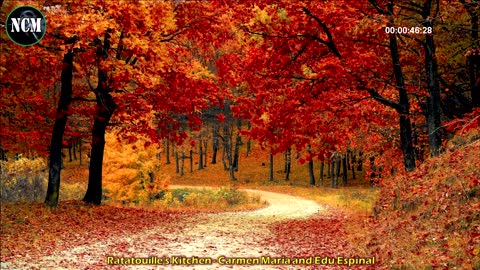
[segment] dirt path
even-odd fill
[[[237,265],[221,265],[215,262],[223,256],[227,258],[238,258],[253,257],[258,258],[262,256],[281,257],[276,247],[272,246],[267,249],[260,244],[271,236],[268,227],[271,223],[287,219],[295,219],[304,218],[324,210],[321,206],[312,201],[297,197],[258,190],[245,190],[258,195],[269,203],[267,207],[254,211],[199,215],[188,219],[178,224],[170,224],[175,228],[174,232],[165,233],[165,228],[159,228],[134,235],[120,236],[106,241],[98,242],[68,250],[57,252],[50,256],[44,258],[37,264],[43,269],[68,269],[72,268],[85,269],[97,269],[101,268],[118,269],[221,269],[227,268],[242,269],[282,269],[278,265],[270,267],[266,265],[245,266]],[[107,256],[146,258],[153,256],[167,258],[171,261],[169,265],[129,266],[106,266]],[[207,266],[203,265],[171,265],[180,262],[178,257],[190,257],[211,258],[213,263]],[[18,263],[19,269],[24,268],[26,264]]]

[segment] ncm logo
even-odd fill
[[[33,45],[37,43],[44,37],[46,30],[46,20],[44,15],[37,9],[31,6],[21,6],[14,9],[7,17],[7,21],[5,25],[7,34],[12,41],[22,46],[29,46]]]

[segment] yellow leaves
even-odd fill
[[[302,71],[304,75],[308,78],[312,78],[317,76],[317,73],[314,73],[312,69],[306,65],[302,65]]]
[[[260,119],[264,121],[266,123],[268,123],[270,118],[268,113],[266,112],[265,112],[261,115]]]
[[[2,164],[2,168],[7,171],[6,172],[10,174],[14,174],[21,173],[26,171],[33,172],[37,172],[42,171],[46,168],[46,163],[44,159],[40,158],[34,159],[36,160],[31,160],[27,158],[20,158],[20,159],[12,162],[8,162],[0,161]]]
[[[277,15],[280,20],[284,20],[285,21],[290,22],[290,17],[289,19],[287,11],[283,8],[282,8],[278,10]]]
[[[260,22],[263,24],[269,24],[272,22],[271,18],[268,13],[266,9],[261,9],[257,6],[255,5],[253,9],[254,14],[255,18],[254,17],[255,21]]]
[[[212,79],[216,77],[208,68],[202,65],[199,61],[195,59],[191,63],[190,72],[187,73],[187,77],[194,79],[203,79],[205,78]]]
[[[144,203],[148,202],[150,197],[156,195],[167,183],[168,179],[162,176],[158,169],[158,161],[155,156],[157,149],[154,147],[144,148],[143,146],[146,140],[140,137],[136,143],[128,143],[125,141],[118,141],[114,134],[108,133],[106,137],[107,144],[106,145],[104,163],[103,169],[104,185],[107,196],[113,201],[137,202]],[[151,182],[150,175],[152,172],[154,176],[153,182]]]

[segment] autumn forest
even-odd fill
[[[230,0],[195,1],[191,0],[9,0],[1,1],[0,76],[1,254],[0,269],[155,269],[192,267],[203,269],[474,269],[480,268],[480,2],[472,0],[314,0],[310,1]],[[45,17],[44,36],[25,47],[14,39],[15,25],[8,20],[19,6],[33,7]]]

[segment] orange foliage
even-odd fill
[[[141,138],[134,143],[128,143],[125,141],[117,140],[114,134],[107,134],[106,137],[107,142],[105,152],[103,172],[104,182],[104,194],[114,202],[130,203],[128,202],[144,203],[148,203],[154,196],[158,194],[168,186],[168,177],[160,174],[159,167],[159,162],[156,158],[156,153],[157,149],[154,147],[143,147],[147,141]]]

